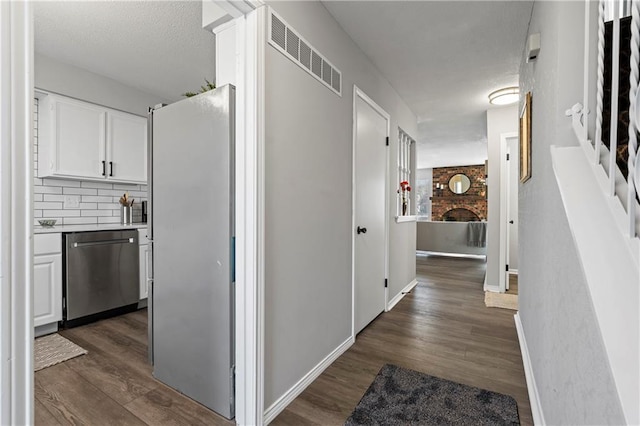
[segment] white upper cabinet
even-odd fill
[[[71,100],[61,99],[52,99],[49,109],[55,119],[52,128],[57,150],[52,153],[49,163],[53,163],[55,169],[60,175],[101,178],[101,163],[104,159],[105,139],[105,113],[104,109]],[[46,164],[41,165],[46,168]]]
[[[137,116],[120,112],[110,112],[107,116],[107,143],[108,175],[109,179],[115,179],[127,181],[142,182],[146,181],[147,171],[147,120]]]
[[[51,94],[40,98],[38,124],[38,177],[52,177],[132,183],[147,183],[147,122],[145,118],[89,103]]]

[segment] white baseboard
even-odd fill
[[[518,269],[510,269],[509,272],[510,275],[518,275]]]
[[[485,291],[497,293],[500,293],[500,289],[499,286],[497,286],[489,285],[485,283],[484,288],[483,290]]]
[[[534,425],[544,425],[546,424],[543,413],[532,367],[524,332],[519,313],[516,313],[514,316],[522,357],[529,398],[533,417]]]
[[[385,310],[385,312],[387,312],[391,310],[404,296],[416,286],[418,282],[417,279],[413,279],[412,281],[395,296],[394,296],[392,300],[389,301]]]
[[[292,387],[273,403],[264,413],[264,425],[268,425],[279,414],[299,395],[333,362],[349,348],[355,341],[354,337],[350,336],[347,340],[340,345],[310,371]]]

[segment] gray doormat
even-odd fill
[[[47,367],[49,367],[87,353],[87,351],[79,346],[58,334],[51,334],[43,337],[36,338],[34,344],[34,371],[38,371]]]
[[[516,400],[509,396],[449,381],[392,365],[386,364],[380,371],[344,425],[356,425],[519,425],[519,419]]]

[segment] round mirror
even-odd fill
[[[468,191],[471,185],[470,179],[466,175],[462,174],[456,174],[450,178],[449,183],[449,187],[452,192],[456,194],[462,194]]]

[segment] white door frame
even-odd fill
[[[257,8],[236,20],[236,122],[236,189],[235,193],[236,247],[236,424],[259,425],[264,424],[264,252],[264,220],[265,214],[264,191],[264,103],[266,24],[266,7],[254,2]]]
[[[235,321],[236,423],[262,426],[264,422],[264,236],[265,199],[264,194],[264,164],[265,66],[266,24],[267,8],[262,0],[247,0],[240,2],[229,0],[203,0],[209,12],[217,20],[204,26],[216,34],[220,31],[234,31],[235,46],[227,45],[216,48],[216,62],[220,57],[220,47],[232,57],[224,57],[223,61],[235,61],[233,65],[226,64],[227,77],[235,76],[236,93],[235,154],[235,262],[236,280]],[[217,80],[222,75],[216,71]],[[227,81],[215,82],[220,85]]]
[[[0,132],[1,136],[0,155],[0,360],[0,424],[33,424],[34,415],[32,286],[33,250],[32,238],[33,226],[32,198],[33,186],[33,107],[34,103],[33,56],[33,16],[31,2],[0,2]]]
[[[352,340],[355,341],[356,334],[355,329],[355,311],[356,307],[355,294],[355,286],[356,282],[355,269],[356,217],[356,159],[357,125],[357,99],[360,98],[387,120],[387,137],[390,138],[391,121],[388,113],[354,84],[353,97],[353,119],[352,150],[352,252]],[[389,173],[389,154],[390,144],[386,147],[385,160],[385,211],[384,215],[385,227],[385,278],[388,279],[389,275]],[[388,286],[384,292],[384,312],[388,303]]]
[[[508,229],[507,225],[509,208],[508,209],[509,199],[509,187],[510,171],[509,164],[506,159],[508,151],[508,140],[512,138],[517,138],[519,134],[516,132],[500,133],[500,214],[500,238],[499,253],[500,265],[499,292],[504,293],[508,288],[508,284],[506,268],[508,261]]]

